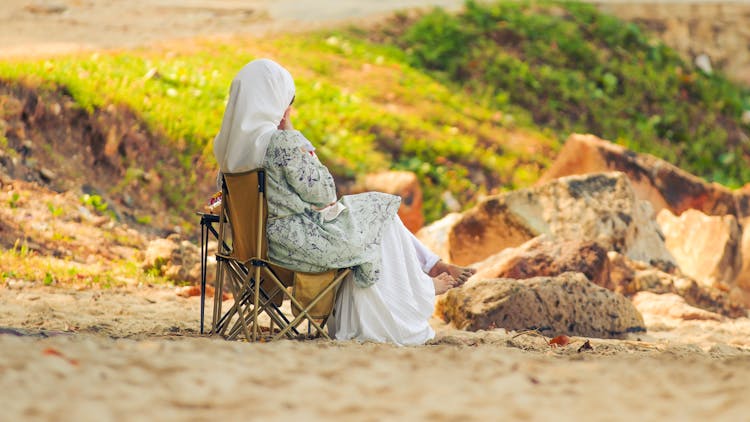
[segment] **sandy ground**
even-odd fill
[[[550,348],[541,337],[498,330],[474,333],[455,330],[433,321],[439,336],[427,346],[397,347],[381,344],[322,341],[259,343],[230,342],[199,336],[199,298],[180,298],[173,287],[146,287],[97,290],[47,287],[14,281],[0,288],[0,326],[13,328],[0,329],[0,406],[3,420],[69,420],[73,421],[250,419],[301,420],[577,420],[746,420],[750,407],[745,395],[750,385],[750,320],[678,321],[646,314],[650,332],[628,340],[589,340],[594,349],[578,351],[587,339],[575,338],[566,347]]]
[[[196,37],[218,37],[230,35],[243,35],[260,36],[269,32],[298,31],[350,22],[366,23],[394,11],[415,8],[429,8],[437,6],[452,10],[460,8],[465,0],[202,0],[1,0],[0,5],[0,58],[38,56],[90,50],[142,46],[172,40]],[[747,3],[747,1],[705,0],[655,0],[628,2],[621,0],[596,0],[591,3],[613,5],[638,3],[681,4],[716,3]]]
[[[271,32],[296,31],[354,21],[366,22],[393,11],[407,8],[439,6],[450,9],[459,8],[464,0],[386,0],[372,1],[350,0],[318,0],[301,2],[297,0],[32,0],[3,0],[0,6],[0,57],[26,56],[39,56],[88,50],[141,46],[171,40],[196,37],[218,37],[230,35],[245,35],[258,36]]]

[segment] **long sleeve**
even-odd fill
[[[282,169],[284,179],[303,201],[316,207],[323,207],[337,200],[334,180],[328,169],[320,162],[316,156],[298,146],[286,145],[275,150],[271,158],[276,166]]]

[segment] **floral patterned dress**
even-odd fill
[[[382,268],[379,245],[385,223],[396,216],[400,203],[398,196],[375,192],[344,196],[339,200],[346,208],[331,220],[327,219],[318,210],[336,200],[336,192],[333,178],[328,170],[314,154],[304,150],[309,143],[299,131],[278,131],[272,136],[262,165],[266,171],[266,188],[269,214],[267,223],[268,253],[271,260],[293,270],[307,272],[320,272],[330,269],[354,267],[354,283],[360,287],[370,286],[379,279]]]

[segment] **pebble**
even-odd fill
[[[45,181],[49,182],[56,179],[56,174],[52,171],[44,167],[39,170],[40,175]]]
[[[32,3],[25,6],[25,10],[31,13],[36,14],[60,14],[67,11],[68,7],[66,5],[57,3],[51,3],[40,2],[36,3]]]

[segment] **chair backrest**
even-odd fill
[[[224,174],[224,194],[223,202],[229,219],[232,232],[232,256],[239,261],[245,261],[251,258],[267,259],[267,242],[265,231],[267,216],[267,209],[265,197],[265,173],[263,169],[257,169],[240,173]]]

